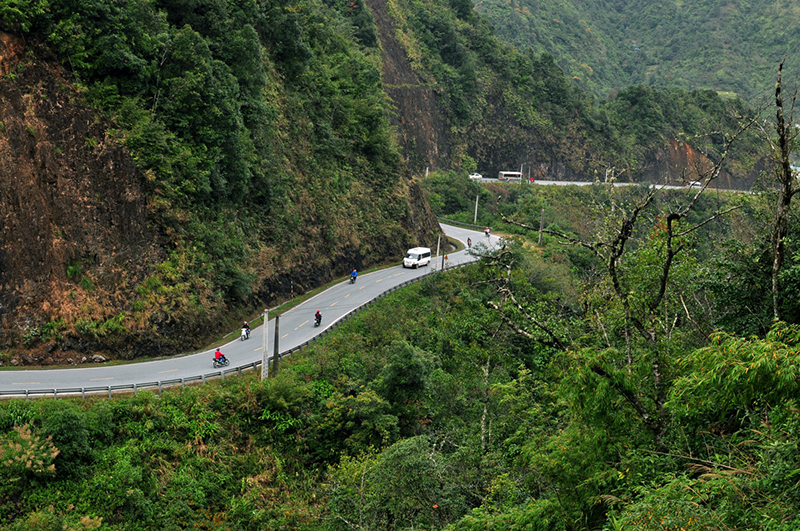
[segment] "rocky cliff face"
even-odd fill
[[[423,173],[426,168],[435,169],[447,168],[451,164],[450,141],[447,133],[449,126],[441,110],[441,106],[435,91],[429,86],[425,85],[414,71],[403,47],[395,36],[394,24],[389,14],[386,0],[367,0],[367,4],[371,10],[377,26],[382,49],[382,79],[384,87],[393,104],[395,113],[391,116],[391,121],[397,132],[397,138],[409,167],[417,173]]]
[[[578,115],[564,118],[569,124],[558,138],[545,128],[520,126],[512,117],[500,93],[487,95],[483,119],[466,127],[454,128],[443,111],[439,96],[434,88],[423,82],[414,70],[402,43],[395,37],[398,32],[385,0],[366,0],[379,30],[383,64],[382,79],[387,93],[393,103],[395,112],[392,120],[409,167],[420,175],[427,169],[450,169],[458,166],[463,153],[478,163],[478,170],[488,176],[495,176],[498,171],[523,169],[524,173],[536,179],[578,181],[595,180],[607,168],[597,161],[605,159],[605,155],[592,147]],[[642,166],[633,173],[626,173],[624,178],[633,182],[675,182],[698,179],[699,173],[713,166],[713,162],[688,143],[673,141],[669,145],[646,154]],[[724,171],[713,186],[722,188],[748,189],[754,183],[758,171],[750,169],[735,175]]]
[[[639,175],[634,176],[637,182],[664,182],[681,183],[698,180],[705,177],[714,165],[714,161],[688,143],[672,140],[666,148],[655,150],[648,154],[644,167]],[[713,188],[743,190],[748,190],[754,185],[763,166],[766,161],[761,161],[757,167],[748,172],[744,172],[740,175],[736,175],[729,171],[722,171],[710,186]]]
[[[157,229],[148,222],[145,182],[130,156],[109,134],[93,113],[81,104],[81,97],[56,63],[37,59],[20,39],[0,32],[0,160],[0,336],[0,348],[7,347],[16,339],[35,336],[47,329],[65,325],[81,306],[83,316],[104,319],[123,311],[136,284],[165,256],[164,245]]]

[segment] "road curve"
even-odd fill
[[[29,393],[37,395],[59,393],[79,393],[86,389],[97,391],[110,387],[132,389],[134,385],[142,386],[156,382],[192,380],[204,375],[210,377],[219,376],[219,370],[212,368],[213,348],[191,354],[150,361],[118,365],[82,366],[53,369],[16,369],[0,370],[0,396],[25,396]],[[296,348],[324,331],[353,310],[376,298],[386,291],[407,281],[430,273],[442,267],[443,257],[438,257],[428,266],[417,269],[405,269],[401,265],[358,276],[356,284],[350,284],[349,280],[338,283],[281,315],[279,323],[279,353]],[[221,349],[231,362],[230,368],[250,366],[262,360],[264,325],[253,329],[250,338],[244,341],[238,339],[223,345]],[[468,237],[472,239],[472,246],[477,249],[496,245],[500,238],[493,235],[487,238],[483,233],[450,225],[441,224],[444,233],[466,245]],[[445,268],[476,260],[467,250],[449,254]],[[267,331],[267,348],[270,355],[274,352],[275,320],[270,319]],[[324,317],[320,327],[314,327],[313,316],[318,308]]]

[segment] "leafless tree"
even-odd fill
[[[784,108],[784,102],[782,80],[783,60],[778,69],[775,96],[776,120],[774,126],[777,139],[762,126],[762,131],[770,146],[775,163],[774,168],[774,175],[777,185],[777,195],[774,224],[772,234],[772,250],[773,254],[772,275],[772,286],[773,318],[778,321],[781,317],[780,312],[779,278],[785,259],[785,241],[788,231],[788,223],[791,210],[791,201],[800,188],[791,163],[791,155],[797,144],[798,131],[793,119],[793,112],[797,96],[796,89],[792,97],[788,112]]]
[[[630,329],[652,346],[647,357],[649,380],[652,384],[649,406],[641,399],[643,390],[624,377],[631,371],[615,371],[601,364],[593,364],[589,368],[619,393],[631,406],[650,430],[658,437],[662,436],[666,423],[665,413],[666,391],[663,369],[663,353],[657,345],[660,340],[659,322],[664,320],[666,314],[664,304],[676,258],[686,249],[687,236],[713,220],[725,215],[738,207],[720,210],[702,222],[689,226],[679,222],[688,214],[711,183],[719,177],[731,146],[753,122],[749,121],[728,137],[721,155],[712,167],[702,174],[702,186],[684,204],[665,213],[662,218],[663,236],[660,263],[654,285],[645,298],[632,294],[625,281],[624,259],[638,228],[653,218],[644,216],[662,190],[658,187],[650,187],[640,198],[627,208],[616,203],[612,196],[611,212],[606,217],[606,229],[592,239],[584,239],[560,231],[533,227],[504,216],[503,221],[534,231],[540,231],[555,236],[562,244],[582,246],[592,252],[602,265],[603,272],[610,285],[611,295],[620,305],[625,317],[624,330],[628,347],[627,364],[644,362],[644,357],[631,355]],[[501,289],[504,299],[521,308],[509,286],[505,285]],[[529,337],[525,331],[500,312],[502,317],[513,331]],[[676,314],[666,319],[673,327],[678,318]],[[686,311],[690,321],[695,322],[684,304],[678,308]],[[608,336],[604,327],[602,331],[608,342]],[[500,311],[499,305],[494,306]]]

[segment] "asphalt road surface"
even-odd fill
[[[150,384],[167,381],[193,380],[200,376],[212,377],[219,376],[221,370],[212,368],[213,348],[196,353],[157,360],[119,365],[98,365],[53,369],[0,369],[0,394],[7,396],[21,396],[27,393],[41,394],[58,389],[60,393],[80,393],[82,389],[99,392],[104,388]],[[430,265],[417,269],[405,269],[400,265],[367,274],[359,274],[354,285],[347,280],[333,286],[281,315],[279,323],[279,353],[298,347],[322,332],[353,310],[376,298],[382,293],[408,280],[428,274],[442,268],[442,257],[435,257]],[[228,369],[251,366],[263,358],[264,325],[252,329],[249,340],[238,339],[219,347],[230,361]],[[442,224],[442,228],[446,235],[461,241],[466,246],[468,237],[472,239],[472,247],[476,249],[497,244],[499,238],[493,235],[487,238],[482,232]],[[477,260],[465,250],[448,255],[445,268]],[[269,320],[267,334],[267,353],[274,354],[274,319]],[[321,326],[314,327],[314,313],[319,309],[323,317]]]

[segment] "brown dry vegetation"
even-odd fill
[[[163,238],[148,220],[148,207],[144,191],[144,180],[130,156],[97,120],[94,113],[81,104],[81,95],[55,63],[35,58],[22,40],[8,34],[0,34],[0,70],[6,74],[0,80],[0,206],[2,224],[0,235],[0,348],[8,347],[14,331],[22,333],[59,317],[68,328],[78,319],[102,319],[115,315],[125,308],[135,287],[165,255]]]

